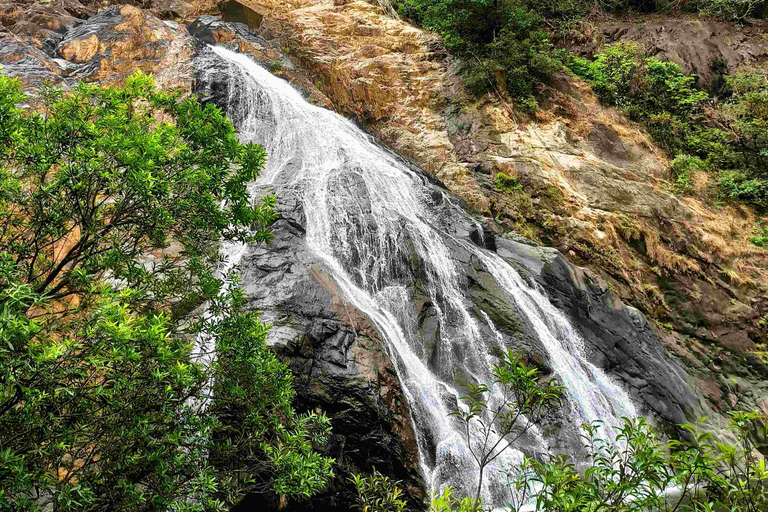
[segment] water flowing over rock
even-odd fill
[[[679,435],[671,425],[708,415],[717,427],[722,412],[738,403],[768,411],[765,395],[767,367],[749,353],[766,330],[756,323],[765,312],[766,251],[734,242],[733,233],[745,233],[754,223],[754,213],[744,208],[712,209],[691,198],[678,197],[665,186],[667,161],[640,129],[616,111],[600,106],[585,83],[557,74],[535,119],[521,119],[511,106],[493,97],[469,98],[460,83],[463,64],[447,55],[437,36],[414,28],[381,7],[387,2],[304,0],[238,0],[259,17],[202,15],[186,26],[161,19],[170,13],[189,16],[190,3],[151,1],[152,11],[117,5],[100,12],[74,0],[41,3],[25,0],[0,5],[0,58],[5,74],[22,78],[31,93],[44,80],[71,87],[81,80],[117,85],[136,69],[154,73],[161,87],[179,87],[227,110],[244,138],[266,145],[270,166],[251,192],[277,194],[280,215],[271,247],[236,247],[250,306],[273,324],[269,342],[293,368],[299,409],[328,411],[335,431],[328,453],[339,461],[331,488],[308,503],[290,503],[294,510],[346,510],[353,497],[348,474],[375,468],[403,482],[411,509],[418,509],[430,488],[450,483],[464,489],[473,485],[475,473],[462,439],[448,416],[468,382],[486,382],[499,351],[510,346],[544,374],[567,385],[569,397],[563,413],[523,440],[519,449],[530,457],[553,451],[580,457],[579,422],[598,418],[615,423],[620,415],[648,414],[672,436]],[[502,172],[517,179],[526,193],[514,196],[494,189],[494,178]],[[503,503],[505,492],[496,472],[484,494],[490,503]],[[262,497],[248,497],[242,510],[276,508]],[[521,453],[509,451],[507,462],[515,464]],[[741,40],[740,49],[757,43]]]
[[[581,458],[578,428],[584,422],[603,421],[609,436],[622,417],[636,417],[635,401],[645,414],[652,410],[668,420],[679,421],[695,408],[695,394],[687,387],[681,366],[666,355],[641,313],[623,306],[595,277],[569,266],[560,254],[493,237],[466,210],[459,200],[335,113],[308,104],[298,91],[245,56],[219,47],[207,47],[197,62],[197,92],[211,98],[211,89],[235,122],[243,140],[264,145],[270,157],[262,177],[251,187],[254,196],[274,190],[283,215],[273,248],[230,249],[226,252],[243,255],[244,281],[251,305],[274,325],[269,342],[308,368],[299,373],[313,379],[316,392],[305,390],[300,395],[312,405],[333,405],[334,396],[318,396],[342,390],[327,380],[366,373],[367,361],[363,353],[380,342],[397,374],[386,388],[399,387],[408,404],[409,415],[393,407],[393,401],[385,399],[389,411],[413,422],[413,431],[405,427],[393,436],[405,448],[414,439],[427,491],[449,484],[467,493],[476,482],[477,472],[458,424],[449,415],[455,408],[467,382],[492,384],[491,370],[499,352],[512,347],[567,387],[567,407],[555,422],[527,436],[520,446],[529,456],[557,450]],[[572,310],[582,308],[583,295],[603,295],[586,315],[591,327],[584,335],[551,303],[538,280],[579,298],[565,305]],[[488,473],[495,475],[483,492],[486,504],[503,505],[507,499],[499,468],[519,462],[521,453],[510,449]],[[632,397],[600,367],[620,364],[628,379],[633,378]],[[657,382],[642,381],[643,369],[670,374]],[[358,341],[358,325],[363,322],[363,341]],[[349,432],[352,425],[342,422],[342,432]],[[624,341],[622,329],[635,335]],[[307,345],[310,355],[296,356]]]

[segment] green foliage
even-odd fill
[[[401,499],[402,491],[398,484],[400,482],[393,481],[379,472],[374,468],[373,474],[366,476],[355,474],[349,479],[354,485],[358,495],[354,508],[362,512],[404,512],[406,509],[406,502]]]
[[[720,173],[719,180],[720,193],[722,198],[735,200],[753,204],[764,210],[768,209],[768,180],[752,177],[752,173],[745,171],[724,171]]]
[[[13,255],[23,278],[38,294],[57,300],[85,291],[107,275],[144,293],[140,300],[159,302],[171,300],[179,290],[198,303],[217,291],[203,287],[200,297],[190,297],[184,285],[203,260],[216,257],[220,239],[267,243],[272,235],[267,227],[274,217],[271,197],[261,205],[252,205],[246,185],[256,177],[267,157],[258,145],[238,143],[232,126],[220,110],[212,106],[201,107],[193,97],[180,101],[177,95],[155,91],[152,77],[138,73],[127,80],[125,89],[104,89],[82,83],[71,95],[51,88],[42,89],[45,114],[13,107],[23,99],[17,81],[0,76],[0,207],[0,222],[4,227],[0,251]],[[149,270],[140,258],[152,250],[168,248],[173,243],[179,247]],[[180,265],[182,258],[195,264]]]
[[[758,430],[762,431],[756,437],[763,438],[768,431],[764,417],[756,413],[737,411],[731,413],[730,429],[738,440],[735,446],[719,443],[709,434],[689,425],[680,426],[688,434],[690,441],[671,441],[664,446],[653,428],[642,419],[631,421],[626,419],[615,442],[600,438],[598,425],[584,425],[584,439],[591,448],[589,464],[582,473],[564,456],[556,456],[546,461],[528,459],[516,470],[513,485],[517,500],[512,509],[517,510],[528,500],[535,502],[535,511],[560,512],[619,512],[662,511],[699,512],[719,510],[760,511],[768,505],[768,472],[763,458],[755,454],[756,446],[752,440]],[[679,496],[667,492],[673,487],[679,488]]]
[[[708,99],[708,94],[695,88],[695,77],[683,74],[678,65],[670,62],[663,62],[653,57],[644,58],[642,49],[635,43],[620,43],[604,47],[604,53],[598,54],[592,62],[577,58],[573,59],[571,69],[577,74],[591,83],[596,94],[604,103],[624,108],[633,120],[648,121],[653,116],[668,114],[671,121],[685,121],[700,112],[702,103]]]
[[[698,3],[698,10],[700,13],[713,15],[725,20],[730,20],[745,23],[749,17],[763,18],[766,13],[766,8],[768,4],[765,0],[703,0]]]
[[[152,78],[139,73],[127,80],[125,89],[105,89],[81,84],[72,94],[45,88],[40,112],[14,107],[25,100],[17,81],[0,76],[0,335],[0,508],[23,511],[160,510],[200,511],[225,510],[246,492],[272,492],[301,499],[319,491],[331,475],[331,460],[314,453],[311,444],[325,440],[330,428],[323,415],[298,415],[293,410],[290,372],[264,345],[268,327],[253,313],[242,313],[243,297],[234,278],[218,279],[215,274],[220,239],[269,242],[273,198],[254,206],[245,186],[257,176],[266,159],[262,147],[239,144],[230,122],[216,108],[154,90]],[[208,313],[194,320],[186,313],[206,302]]]
[[[469,67],[464,80],[468,90],[479,97],[489,91],[506,92],[519,101],[524,110],[536,110],[534,96],[537,84],[548,82],[552,73],[562,68],[563,55],[556,51],[548,39],[543,18],[529,7],[524,0],[400,0],[396,5],[400,13],[426,28],[441,34],[449,51],[463,59]],[[554,0],[548,5],[555,6],[568,0]]]
[[[217,358],[213,365],[213,398],[206,411],[218,419],[218,425],[214,432],[216,443],[211,447],[210,460],[214,466],[236,472],[239,479],[246,480],[258,477],[265,484],[251,488],[263,491],[270,489],[277,494],[305,499],[322,490],[332,473],[332,460],[313,451],[313,445],[324,445],[330,433],[330,421],[325,415],[296,413],[291,406],[295,393],[292,387],[292,373],[264,344],[269,327],[261,322],[256,314],[232,311],[225,314],[220,321],[208,321],[200,332],[216,341],[215,351]]]
[[[759,230],[757,235],[750,237],[750,241],[755,245],[759,247],[768,247],[768,225]]]
[[[453,495],[453,491],[451,487],[446,487],[441,494],[433,494],[430,500],[428,512],[474,512],[475,507],[471,497],[459,498]]]
[[[281,76],[285,74],[284,67],[281,61],[277,59],[272,59],[269,65],[269,72],[277,76]]]
[[[591,84],[596,94],[603,102],[620,107],[634,120],[644,123],[655,140],[675,156],[671,171],[679,190],[686,192],[692,190],[691,173],[697,170],[708,170],[716,174],[720,199],[746,202],[762,209],[768,208],[768,70],[760,68],[738,73],[726,78],[729,97],[715,108],[704,108],[710,99],[707,93],[697,88],[695,77],[683,74],[676,64],[657,60],[653,57],[645,58],[641,49],[633,43],[620,43],[606,48],[594,61],[572,58],[571,69]]]
[[[768,68],[758,68],[748,71],[737,73],[725,79],[732,96],[719,111],[719,120],[726,125],[731,133],[733,150],[740,156],[741,167],[750,171],[750,177],[765,179],[768,175]]]
[[[512,193],[516,191],[522,191],[522,187],[516,179],[509,176],[503,173],[498,173],[494,181],[494,189],[508,193]]]
[[[706,170],[706,164],[700,158],[681,153],[676,156],[672,162],[671,168],[672,176],[675,181],[676,188],[681,192],[688,192],[694,189],[692,178],[694,172]]]
[[[464,426],[466,444],[478,466],[480,475],[473,503],[475,510],[479,509],[484,472],[485,467],[495,460],[508,448],[533,427],[540,424],[560,407],[564,388],[551,379],[545,384],[539,382],[536,369],[530,369],[510,349],[494,367],[494,387],[497,391],[497,395],[492,395],[491,390],[484,384],[468,384],[469,394],[461,399],[465,406],[450,414],[462,422]]]

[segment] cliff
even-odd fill
[[[117,83],[137,69],[156,74],[160,86],[179,88],[223,107],[239,123],[224,69],[207,69],[203,78],[196,63],[207,53],[206,44],[219,44],[248,55],[294,85],[309,101],[353,119],[382,144],[427,173],[435,196],[464,205],[469,217],[448,219],[455,236],[496,252],[545,290],[553,303],[577,325],[595,364],[623,383],[638,404],[674,437],[673,425],[711,415],[715,429],[726,411],[734,407],[757,408],[768,414],[767,367],[753,354],[766,335],[768,251],[748,243],[756,213],[745,206],[717,205],[696,198],[678,196],[669,182],[669,162],[642,129],[616,110],[602,107],[584,81],[557,73],[535,116],[520,113],[502,99],[489,95],[477,100],[465,94],[460,77],[463,64],[447,54],[438,37],[409,25],[376,2],[335,0],[240,0],[220,8],[214,3],[153,2],[143,10],[133,6],[112,6],[99,12],[91,4],[69,0],[47,4],[31,1],[0,4],[0,61],[6,74],[22,78],[31,90],[45,80],[71,87],[77,80]],[[404,482],[412,506],[425,497],[413,420],[392,356],[370,317],[344,299],[326,267],[305,246],[306,214],[294,197],[279,192],[275,243],[269,248],[251,248],[243,260],[243,282],[250,304],[273,324],[270,342],[294,370],[301,409],[324,409],[333,419],[335,438],[327,450],[340,461],[339,477],[328,493],[311,504],[318,509],[342,506],[349,498],[348,473],[374,467]],[[571,46],[589,55],[605,41],[629,39],[655,45],[660,54],[704,75],[720,59],[729,67],[765,57],[766,45],[758,26],[743,32],[731,24],[691,23],[672,27],[662,18],[645,25],[606,23]],[[519,315],[471,257],[457,249],[454,256],[471,299],[546,372],[549,364],[541,349],[513,325]],[[440,343],[433,312],[426,298],[418,303],[419,335],[427,343]],[[519,181],[522,191],[498,191],[493,184],[500,172]],[[570,440],[553,447],[568,453]],[[697,48],[701,40],[709,41],[707,53]]]

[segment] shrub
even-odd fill
[[[672,162],[671,168],[672,176],[675,181],[676,186],[680,191],[685,192],[691,191],[693,187],[692,177],[694,172],[698,171],[702,171],[706,169],[706,164],[700,158],[683,154],[679,154]]]
[[[520,504],[531,498],[535,505],[532,511],[563,512],[618,512],[676,510],[683,512],[726,510],[765,510],[768,505],[768,473],[763,459],[753,453],[757,447],[752,438],[763,439],[768,432],[763,415],[753,412],[733,411],[729,428],[738,441],[733,446],[716,442],[710,434],[700,432],[696,426],[682,425],[692,442],[671,441],[665,446],[654,429],[644,419],[626,420],[615,443],[599,437],[599,425],[584,425],[584,438],[591,451],[586,470],[582,473],[564,456],[557,456],[545,461],[529,459],[516,472],[517,476],[513,484]],[[680,490],[681,496],[669,495],[668,490],[674,486]]]
[[[465,442],[479,469],[479,477],[474,497],[471,502],[475,511],[479,511],[481,506],[481,495],[485,468],[495,460],[529,430],[542,424],[560,408],[564,388],[551,379],[547,383],[539,382],[538,370],[528,368],[511,349],[500,357],[500,362],[493,368],[494,380],[493,391],[483,384],[468,384],[469,392],[467,396],[460,398],[466,408],[459,408],[451,414],[463,423]],[[489,408],[489,399],[493,393],[500,395],[501,401],[500,405]]]
[[[521,105],[530,110],[532,106],[530,99],[535,93],[537,84],[549,81],[552,73],[563,67],[563,53],[555,51],[547,36],[543,19],[520,0],[402,0],[396,4],[400,14],[429,30],[433,30],[441,34],[449,51],[466,61],[465,85],[470,92],[478,96],[490,91],[507,92],[514,98],[526,99]]]
[[[441,494],[433,494],[430,500],[428,512],[474,512],[475,508],[471,497],[467,497],[461,498],[454,496],[452,487],[446,487]]]
[[[522,187],[516,179],[509,176],[503,173],[498,173],[494,181],[494,188],[497,190],[502,191],[507,193],[511,193],[517,191],[522,191]]]
[[[750,173],[742,171],[724,171],[720,173],[719,185],[720,189],[721,199],[727,199],[749,203],[754,205],[764,210],[768,208],[768,181],[761,179],[750,177]]]
[[[374,468],[373,474],[367,476],[363,476],[359,474],[355,474],[349,479],[354,485],[358,494],[356,503],[352,506],[362,512],[402,512],[406,510],[406,502],[401,499],[402,494],[402,490],[399,486],[399,482],[394,481],[383,475]]]
[[[768,248],[768,226],[763,228],[761,233],[758,229],[758,234],[754,236],[750,237],[750,241],[755,245],[759,247],[764,247]]]

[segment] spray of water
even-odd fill
[[[448,414],[454,410],[461,392],[454,388],[453,369],[460,367],[467,379],[491,384],[495,350],[505,348],[507,341],[488,316],[468,298],[452,250],[466,251],[479,262],[517,306],[549,355],[551,365],[567,390],[575,424],[603,420],[610,434],[621,416],[636,416],[629,396],[601,370],[587,360],[583,340],[564,315],[552,306],[544,293],[528,283],[497,254],[478,247],[440,227],[436,208],[461,208],[446,196],[439,202],[425,177],[407,166],[346,119],[330,111],[308,104],[294,88],[245,56],[220,47],[212,47],[199,64],[204,82],[207,66],[227,64],[229,87],[228,110],[243,140],[263,145],[270,159],[259,181],[250,186],[254,197],[265,184],[280,188],[280,194],[296,194],[303,204],[306,221],[306,244],[328,267],[344,297],[372,320],[386,343],[408,401],[420,452],[420,462],[427,484],[436,490],[447,484],[468,492],[477,481],[477,472],[462,433]],[[424,288],[437,319],[439,343],[428,348],[418,332],[414,287]],[[490,476],[482,497],[487,505],[501,505],[508,498],[500,482],[493,480],[503,466],[518,464],[522,455],[511,448],[487,470]],[[538,444],[533,449],[547,450],[546,441],[535,431],[525,442]],[[232,262],[242,253],[243,247],[224,247]],[[458,359],[454,346],[463,347]]]

